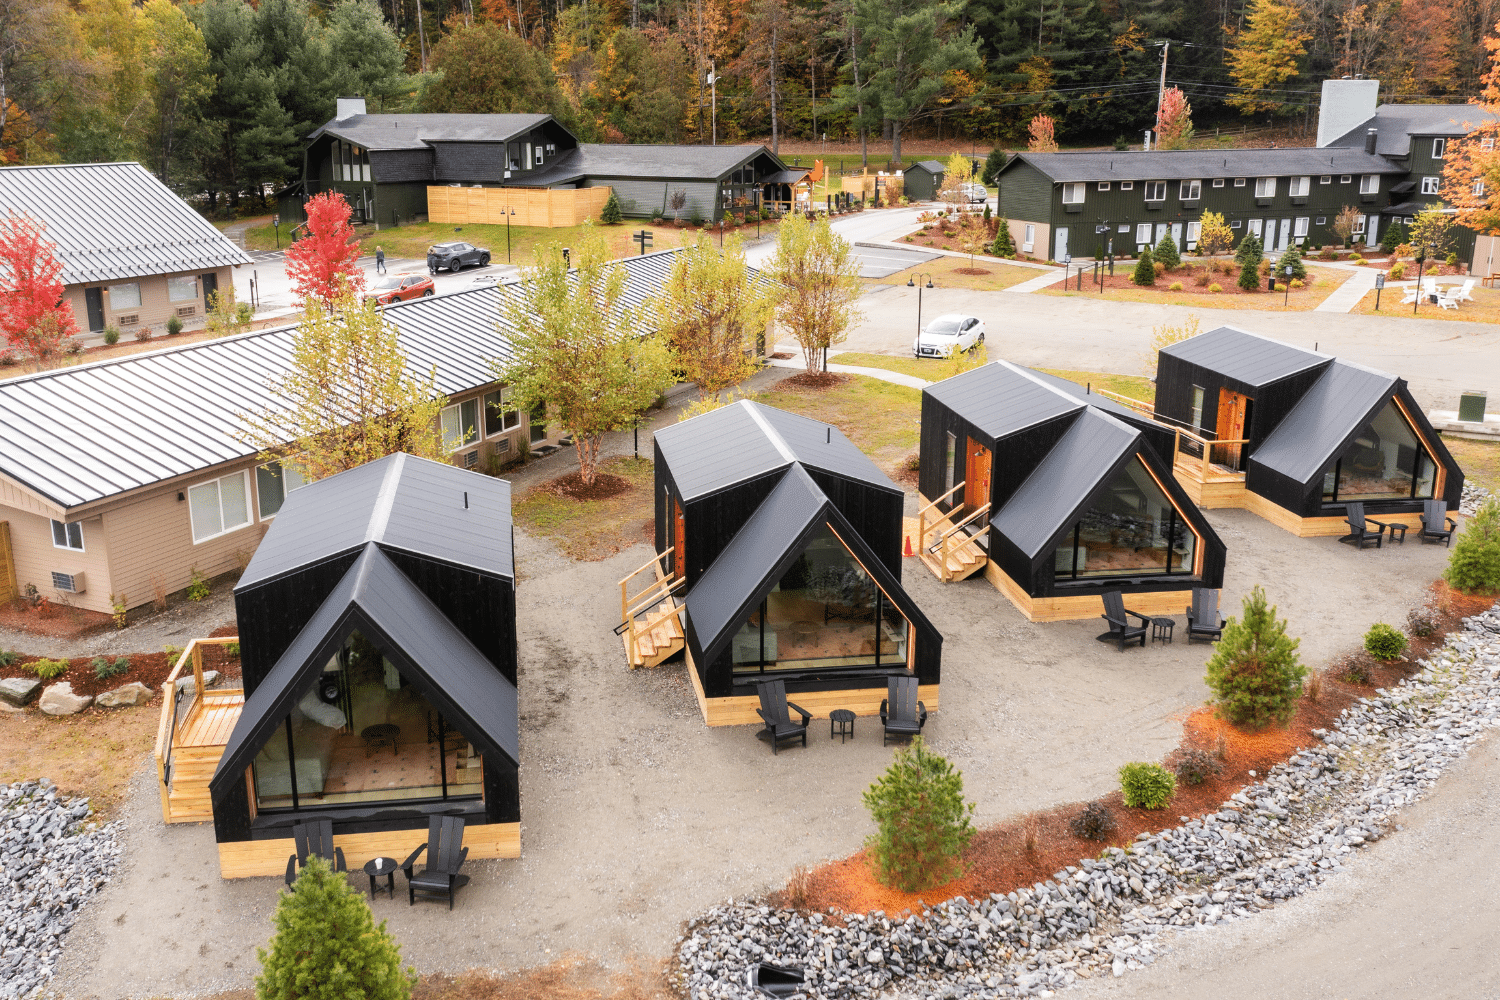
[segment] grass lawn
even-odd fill
[[[954,373],[949,362],[898,356],[852,352],[831,355],[829,363],[882,369],[932,381],[940,381]],[[1154,401],[1155,384],[1145,377],[1107,373],[1042,368],[1038,370],[1073,381],[1082,386],[1088,385],[1147,402]]]
[[[627,491],[606,499],[582,501],[559,495],[544,483],[531,489],[513,505],[514,521],[531,534],[552,539],[571,558],[588,562],[603,559],[638,542],[650,540],[646,532],[653,515],[654,464],[649,460],[630,457],[613,457],[600,462],[599,473],[621,477],[631,485]],[[577,464],[574,458],[560,475],[577,472]]]
[[[9,783],[48,777],[66,794],[88,796],[99,819],[113,819],[128,792],[131,778],[152,752],[162,708],[159,700],[149,705],[106,710],[91,709],[74,716],[50,717],[35,710],[0,715],[0,782]]]
[[[506,225],[464,224],[456,234],[454,225],[443,223],[419,223],[392,228],[384,228],[363,239],[363,251],[372,255],[376,245],[383,246],[388,258],[424,259],[429,246],[435,243],[457,239],[490,249],[494,263],[506,263]],[[612,257],[630,256],[639,251],[632,235],[644,227],[655,235],[653,250],[674,248],[692,237],[696,230],[670,225],[652,226],[648,220],[630,219],[619,225],[596,227],[604,234]],[[511,261],[525,266],[532,263],[534,250],[551,242],[577,247],[582,238],[583,226],[554,228],[511,226],[510,231]],[[247,247],[256,250],[276,250],[276,234],[270,225],[247,228],[245,235]],[[743,237],[754,237],[757,227],[752,223],[725,232],[737,232]],[[289,246],[289,227],[282,225],[281,248]],[[774,234],[775,223],[761,223],[761,235]]]
[[[1481,441],[1444,435],[1442,439],[1444,444],[1454,456],[1465,473],[1466,480],[1496,492],[1500,492],[1500,442]]]
[[[1220,293],[1211,293],[1192,284],[1191,274],[1177,273],[1163,275],[1154,288],[1138,287],[1127,282],[1135,263],[1116,261],[1116,281],[1124,287],[1110,287],[1102,294],[1090,285],[1089,276],[1085,273],[1083,291],[1056,285],[1041,290],[1035,294],[1058,296],[1083,296],[1118,301],[1144,302],[1221,309],[1250,309],[1264,311],[1310,311],[1320,304],[1349,277],[1349,273],[1307,266],[1310,287],[1292,291],[1285,306],[1283,292],[1240,293],[1232,277],[1220,275],[1217,280],[1225,289]],[[1186,286],[1180,291],[1169,291],[1168,286],[1175,281]],[[1118,282],[1123,271],[1126,280]]]
[[[1417,305],[1416,318],[1496,324],[1500,324],[1500,289],[1476,287],[1472,291],[1474,302],[1462,302],[1457,309],[1444,309],[1429,302],[1422,302]],[[1380,311],[1375,310],[1375,291],[1367,294],[1354,310],[1357,314],[1413,318],[1413,304],[1400,305],[1403,289],[1389,286],[1381,292]],[[1439,280],[1441,285],[1460,283],[1464,279],[1450,277]]]
[[[971,268],[969,257],[941,257],[877,280],[878,284],[905,285],[908,280],[917,280],[918,275],[931,274],[932,281],[937,287],[990,291],[998,291],[1041,276],[1046,272],[1035,269],[1019,267],[1001,262],[996,258],[977,255],[971,267],[989,272],[981,275],[959,274],[958,270]]]
[[[901,460],[916,450],[920,431],[920,390],[854,375],[849,382],[827,390],[773,389],[755,396],[758,402],[792,411],[836,426],[880,467],[888,471],[895,469]]]

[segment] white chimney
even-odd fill
[[[335,120],[343,121],[353,116],[366,114],[366,104],[363,97],[353,96],[355,97],[341,97],[337,99]]]
[[[1317,146],[1323,147],[1360,126],[1375,114],[1378,101],[1379,81],[1375,79],[1338,79],[1323,81],[1318,121]]]

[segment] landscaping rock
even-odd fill
[[[112,708],[143,705],[150,701],[154,693],[152,689],[140,682],[131,682],[123,686],[103,693],[96,697],[95,703],[99,708]]]
[[[205,688],[211,688],[216,686],[220,679],[220,672],[213,670],[208,670],[203,673]],[[175,681],[178,692],[191,688],[194,684],[194,675],[189,672]]]
[[[40,680],[32,678],[6,678],[0,680],[0,700],[16,707],[23,707],[35,699],[42,686]]]
[[[45,688],[38,703],[41,711],[47,714],[57,716],[77,714],[87,708],[93,701],[92,697],[75,694],[70,682],[58,682]]]
[[[694,1000],[751,1000],[745,972],[753,959],[796,968],[806,975],[805,995],[816,1000],[842,1000],[858,996],[991,998],[1048,995],[1086,977],[1119,976],[1152,963],[1164,936],[1183,928],[1243,919],[1317,887],[1355,853],[1385,834],[1399,811],[1415,801],[1490,728],[1500,726],[1500,605],[1471,619],[1422,665],[1422,672],[1345,709],[1334,729],[1313,731],[1326,745],[1301,751],[1225,802],[1217,811],[1173,829],[1142,835],[1127,849],[1113,847],[1033,886],[971,902],[959,896],[920,915],[892,919],[880,912],[839,915],[840,925],[803,913],[744,902],[714,907],[690,923],[677,954],[676,985]]]

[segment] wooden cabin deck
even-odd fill
[[[990,505],[986,504],[955,522],[951,514],[960,514],[961,508],[945,515],[936,505],[963,488],[962,483],[934,502],[918,494],[922,505],[916,518],[904,518],[903,552],[914,554],[943,582],[954,582],[966,579],[983,570],[989,562],[988,554],[975,538],[968,533],[971,525],[978,525],[981,531],[986,524]]]
[[[685,635],[681,618],[684,603],[676,593],[682,581],[664,567],[670,567],[673,548],[669,548],[619,582],[621,597],[621,624],[614,629],[621,637],[629,667],[633,669],[658,665],[685,647]],[[654,579],[633,596],[628,592],[633,580],[649,570],[653,572]]]
[[[202,648],[207,645],[221,645],[239,641],[235,636],[212,639],[194,639],[184,651],[162,687],[163,702],[155,749],[163,818],[164,823],[210,822],[214,818],[208,786],[243,707],[244,695],[242,688],[207,690],[202,669]],[[192,682],[178,698],[176,690],[177,680],[190,666]]]
[[[1233,508],[1242,509],[1247,507],[1246,475],[1239,467],[1240,450],[1247,440],[1211,440],[1175,427],[1176,438],[1172,455],[1174,476],[1196,506],[1208,509]]]

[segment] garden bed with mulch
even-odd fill
[[[853,379],[852,375],[835,372],[804,372],[782,379],[770,386],[768,391],[774,392],[783,391],[827,391],[850,383]]]
[[[94,666],[95,660],[104,660],[112,665],[121,657],[113,656],[72,658],[68,660],[68,669],[59,676],[43,681],[44,685],[62,682],[69,682],[75,695],[95,696],[133,682],[139,682],[158,692],[168,676],[181,651],[169,658],[165,651],[125,654],[129,666],[124,672],[103,678],[99,677]],[[239,679],[240,663],[237,650],[232,653],[222,645],[202,646],[203,669],[218,671],[223,679]],[[36,678],[36,674],[26,666],[44,658],[25,654],[14,664],[0,668],[0,678],[20,677]],[[216,631],[234,635],[233,627]],[[190,668],[185,668],[184,674],[190,673]]]
[[[35,607],[22,599],[0,604],[0,628],[29,633],[43,637],[72,640],[106,631],[113,627],[113,617],[108,614],[78,608],[44,599]]]
[[[1490,609],[1495,597],[1463,595],[1436,581],[1423,607],[1433,630],[1425,637],[1412,637],[1403,659],[1384,664],[1357,650],[1310,674],[1308,688],[1289,724],[1251,731],[1217,718],[1208,706],[1184,713],[1182,743],[1165,759],[1169,768],[1185,751],[1203,751],[1217,760],[1222,770],[1194,786],[1179,780],[1174,800],[1164,810],[1127,809],[1117,788],[1095,800],[1111,811],[1117,827],[1103,840],[1089,840],[1074,833],[1070,823],[1089,803],[1069,803],[980,829],[964,853],[965,875],[946,884],[916,893],[906,893],[878,882],[867,851],[797,874],[789,886],[772,896],[775,905],[794,905],[821,912],[916,911],[961,895],[972,900],[1029,886],[1112,845],[1126,846],[1142,833],[1155,833],[1216,811],[1232,794],[1262,779],[1273,765],[1286,761],[1300,749],[1320,743],[1312,730],[1327,728],[1348,705],[1419,671],[1417,661],[1442,647],[1449,632],[1462,629],[1462,618]],[[1347,665],[1362,657],[1364,671],[1351,674]]]

